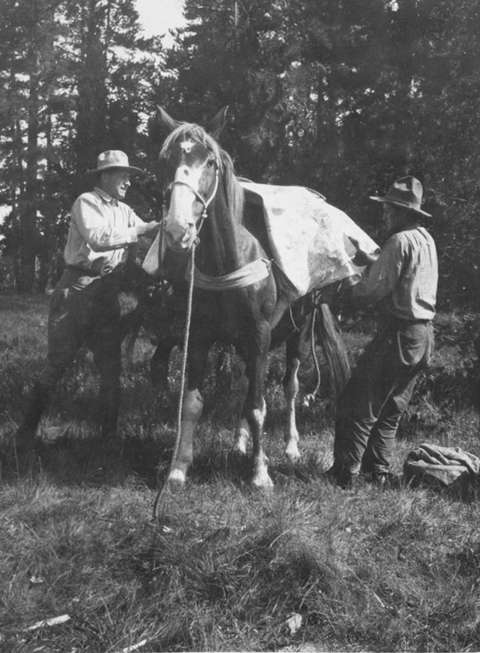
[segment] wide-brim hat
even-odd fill
[[[421,208],[423,193],[423,187],[420,181],[416,178],[412,176],[406,176],[395,181],[384,197],[378,196],[370,196],[370,199],[374,201],[391,204],[402,207],[424,216],[429,217],[433,217]]]
[[[99,154],[97,158],[97,167],[86,171],[90,174],[95,173],[100,173],[109,170],[115,169],[124,170],[132,173],[143,173],[144,171],[137,167],[129,165],[128,156],[123,151],[117,150],[108,150]]]

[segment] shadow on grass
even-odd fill
[[[413,489],[427,489],[440,497],[455,502],[469,503],[476,502],[480,499],[480,480],[476,477],[465,474],[454,481],[454,482],[447,486],[440,482],[434,479],[408,478],[404,478],[404,484]]]
[[[40,441],[36,443],[33,464],[25,468],[20,459],[21,476],[34,476],[40,473],[46,474],[53,484],[67,486],[83,485],[94,486],[123,483],[130,477],[134,476],[143,484],[149,487],[156,487],[157,466],[171,454],[172,444],[166,437],[160,442],[153,439],[138,440],[128,439],[117,442],[113,445],[104,442],[99,438],[74,439],[63,436],[51,444]],[[17,464],[13,450],[4,455],[3,479],[8,482],[18,478]]]
[[[105,442],[99,437],[76,438],[65,435],[50,443],[37,439],[30,466],[20,459],[20,475],[13,449],[4,452],[1,477],[4,482],[12,482],[23,476],[46,475],[52,483],[61,486],[91,486],[116,485],[135,480],[142,485],[154,489],[166,482],[174,446],[174,431],[168,428],[157,437],[119,439],[114,442]],[[252,459],[250,454],[242,455],[220,442],[216,448],[213,444],[203,448],[195,455],[193,463],[188,473],[188,483],[199,486],[213,483],[219,480],[226,480],[242,490],[249,491],[252,472]],[[287,481],[295,480],[307,483],[320,474],[312,460],[293,466],[283,462],[270,465],[269,470],[276,485],[284,485]]]
[[[188,478],[191,483],[199,485],[206,484],[211,484],[219,480],[226,480],[246,492],[255,491],[251,485],[252,471],[252,458],[251,453],[244,455],[238,453],[231,448],[225,447],[218,448],[208,447],[197,454],[189,471]],[[282,455],[281,459],[274,458],[269,464],[268,469],[275,487],[280,488],[292,482],[307,485],[313,481],[322,477],[324,470],[313,456],[306,456],[300,461],[294,464],[284,460]]]

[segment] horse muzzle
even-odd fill
[[[192,248],[197,236],[197,231],[195,226],[190,226],[186,229],[177,228],[173,229],[166,225],[165,232],[166,244],[169,249],[176,252],[187,252]]]

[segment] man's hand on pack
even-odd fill
[[[359,267],[368,267],[372,265],[378,258],[379,254],[379,249],[374,253],[369,253],[361,249],[360,245],[358,240],[348,235],[349,240],[355,248],[356,252],[352,259],[351,259],[354,264]]]

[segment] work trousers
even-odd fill
[[[401,417],[409,404],[419,373],[427,367],[433,350],[434,338],[431,321],[406,321],[388,317],[380,326],[377,334],[362,355],[338,402],[335,430],[334,457],[334,469],[340,474],[352,475],[361,472],[381,474],[389,471],[395,437]]]
[[[93,277],[91,280],[75,271],[67,268],[58,283],[51,298],[48,325],[48,362],[55,368],[65,368],[72,363],[75,356],[82,345],[87,344],[95,354],[98,349],[108,349],[111,353],[118,350],[121,342],[119,293],[121,284],[119,275],[112,274],[104,277]]]
[[[50,303],[48,326],[48,355],[46,364],[35,383],[28,403],[23,424],[19,430],[18,439],[27,442],[33,437],[42,413],[49,403],[50,397],[57,383],[63,374],[72,364],[82,346],[87,345],[93,352],[95,361],[101,376],[100,400],[102,405],[102,430],[105,435],[113,435],[115,431],[119,404],[122,330],[119,296],[122,283],[122,274],[114,272],[104,277],[95,277],[76,269],[67,268],[63,274],[52,295]]]

